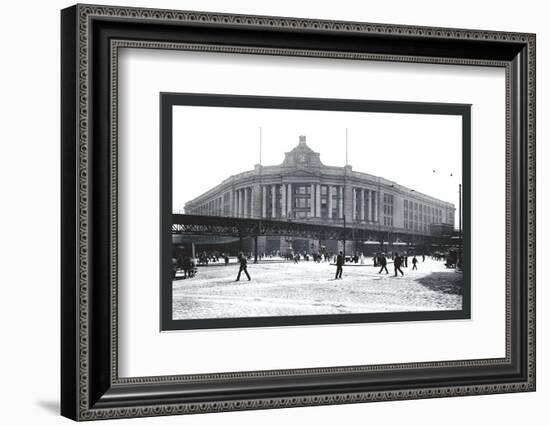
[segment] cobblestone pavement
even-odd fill
[[[257,264],[249,263],[248,270],[252,278],[249,282],[243,273],[239,282],[235,282],[238,266],[232,263],[226,266],[221,264],[198,267],[198,274],[193,279],[178,279],[173,282],[173,307],[174,319],[216,318],[356,313],[394,312],[433,310],[454,310],[462,308],[462,274],[446,268],[442,262],[426,258],[425,262],[419,261],[418,270],[413,272],[410,260],[408,268],[401,267],[405,275],[394,277],[393,263],[387,263],[389,274],[381,273],[372,264],[358,265],[345,265],[342,280],[334,280],[335,266],[328,263],[318,263],[302,261],[297,264],[290,262],[266,262]]]

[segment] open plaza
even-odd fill
[[[412,270],[411,256],[406,268],[402,267],[404,275],[395,277],[393,262],[388,258],[387,270],[379,274],[379,267],[374,267],[372,259],[365,259],[365,264],[347,263],[343,269],[343,279],[334,280],[336,266],[329,262],[300,261],[296,263],[277,257],[267,257],[257,263],[249,262],[248,269],[251,281],[242,273],[240,281],[235,282],[239,268],[237,260],[232,257],[227,265],[223,260],[198,267],[196,277],[185,279],[179,273],[173,283],[173,319],[195,319],[337,314],[450,310],[462,309],[462,272],[447,268],[444,261],[426,257],[425,262],[419,257],[418,270]]]

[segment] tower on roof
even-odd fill
[[[298,145],[294,147],[291,151],[285,153],[285,159],[282,164],[282,166],[317,167],[323,166],[320,160],[320,154],[314,151],[307,145],[306,140],[306,136],[300,134]]]

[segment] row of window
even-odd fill
[[[414,201],[404,200],[404,228],[417,231],[429,232],[429,225],[433,223],[443,223],[443,214],[441,209],[419,203]]]
[[[384,194],[383,201],[383,222],[385,226],[393,226],[393,222],[394,200],[394,196],[390,194]]]
[[[404,200],[404,228],[417,231],[429,232],[429,224],[443,222],[443,210],[414,201]],[[311,216],[311,185],[293,185],[293,216],[297,218],[306,218]],[[390,194],[383,194],[383,225],[388,226],[393,226],[394,204],[394,196]],[[213,214],[230,214],[231,210],[229,194],[223,194],[223,202],[215,204]],[[328,187],[323,185],[321,189],[321,218],[328,218]],[[266,195],[266,212],[268,217],[272,217],[273,206],[272,187],[268,185]],[[338,217],[339,201],[339,191],[332,190],[332,218]],[[276,217],[280,214],[282,192],[281,187],[277,185],[276,192]],[[200,206],[198,211],[206,215],[210,212],[207,206]],[[252,197],[248,197],[248,205],[243,207],[250,213]],[[360,198],[356,205],[356,218],[360,213]],[[452,212],[448,212],[447,222],[452,223]],[[367,209],[372,207],[367,195],[366,201]],[[365,216],[369,215],[365,210]]]

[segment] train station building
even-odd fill
[[[351,165],[340,167],[326,165],[321,162],[320,154],[312,150],[307,144],[305,136],[300,136],[297,146],[285,154],[284,161],[278,165],[255,165],[253,169],[229,177],[216,186],[185,204],[184,210],[186,214],[290,221],[343,226],[352,228],[423,235],[429,235],[436,229],[454,229],[455,208],[454,204],[440,200],[379,176],[353,170]],[[285,254],[296,251],[301,253],[325,251],[333,253],[342,248],[342,242],[330,241],[319,241],[276,236],[262,236],[258,242],[260,252]],[[378,244],[369,249],[369,241],[346,242],[346,251],[358,250],[366,254],[378,249]]]

